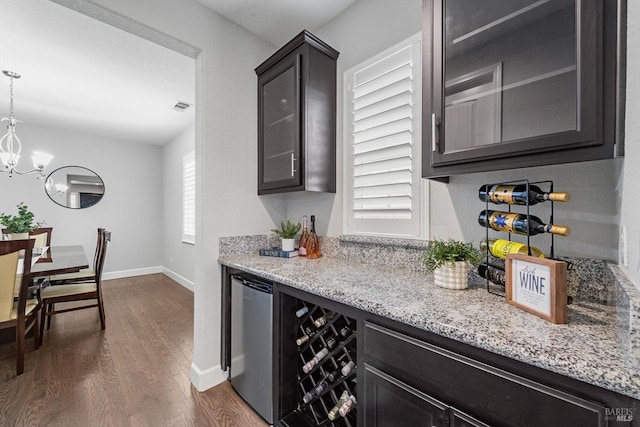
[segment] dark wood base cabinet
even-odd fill
[[[372,323],[366,323],[364,333],[365,387],[367,399],[365,406],[365,426],[386,427],[405,425],[474,426],[555,426],[596,427],[605,425],[606,406],[547,386],[395,331]],[[387,416],[372,416],[387,413],[387,407],[399,408],[406,407],[406,413],[395,413],[396,420]],[[383,399],[370,389],[380,389],[382,380],[386,383],[389,398]],[[424,414],[424,422],[413,424],[416,410]]]
[[[627,427],[640,426],[640,402],[629,397],[508,358],[302,291],[274,283],[274,417],[278,426],[291,427],[332,426],[337,427],[487,427]],[[223,366],[229,367],[229,275],[236,270],[225,267],[223,271]],[[358,400],[347,416],[329,420],[328,414],[345,392]],[[301,368],[326,347],[328,352],[318,363],[306,372]],[[340,371],[350,361],[355,367],[344,376]],[[318,394],[313,391],[324,381],[329,382]],[[305,335],[310,337],[299,344],[295,341]],[[339,332],[345,327],[344,337]]]

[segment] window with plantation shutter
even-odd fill
[[[426,197],[420,171],[421,125],[421,62],[420,35],[418,34],[352,69],[345,73],[345,123],[346,175],[346,234],[370,234],[409,238],[423,238],[426,232],[423,219]]]
[[[183,224],[182,241],[188,243],[195,243],[195,155],[193,151],[183,156]]]

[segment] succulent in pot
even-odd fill
[[[468,264],[478,265],[482,260],[482,254],[472,244],[451,239],[445,240],[434,239],[429,242],[429,247],[421,257],[428,271],[434,273],[434,283],[438,286],[453,289],[464,289],[468,287],[467,274],[467,270]]]
[[[34,222],[34,215],[22,201],[21,203],[17,205],[18,209],[18,214],[16,215],[5,214],[5,213],[0,214],[0,222],[6,229],[8,233],[14,235],[14,238],[28,238],[28,233],[42,225],[42,223]]]
[[[294,223],[287,219],[286,223],[282,220],[280,226],[282,227],[279,229],[272,229],[271,231],[281,237],[282,243],[282,251],[293,251],[295,248],[295,238],[301,228],[301,223]]]

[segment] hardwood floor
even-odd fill
[[[267,425],[233,390],[227,382],[200,394],[190,383],[190,369],[193,347],[193,294],[164,275],[156,274],[103,282],[106,313],[106,331],[101,331],[97,308],[54,315],[50,331],[45,331],[43,347],[35,352],[32,339],[28,339],[24,375],[15,376],[15,344],[0,344],[0,426],[206,426],[247,427]]]

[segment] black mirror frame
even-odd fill
[[[51,201],[60,206],[69,209],[77,210],[90,208],[100,202],[104,196],[106,192],[106,186],[102,177],[92,170],[88,168],[83,166],[73,165],[68,165],[57,168],[48,174],[44,181],[44,188],[45,192]],[[103,192],[100,198],[89,206],[81,207],[76,208],[62,204],[55,200],[52,196],[47,189],[46,183],[54,173],[67,168],[78,168],[83,169],[91,173],[97,177],[102,183]]]

